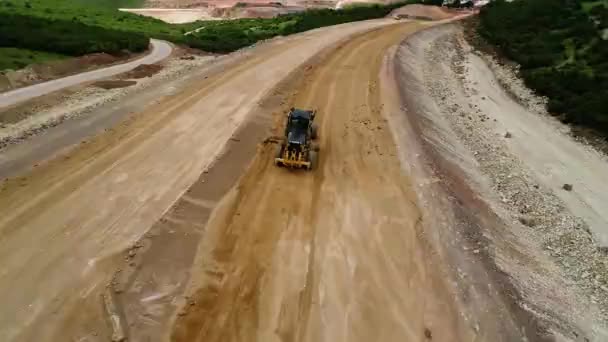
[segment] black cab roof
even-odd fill
[[[297,118],[302,118],[310,121],[313,115],[313,111],[311,110],[307,110],[292,108],[290,113],[292,118],[296,119]]]

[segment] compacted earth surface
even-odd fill
[[[607,201],[601,180],[608,168],[602,156],[571,138],[566,130],[542,112],[542,99],[534,98],[507,70],[469,46],[458,23],[384,19],[335,26],[268,41],[226,56],[177,56],[159,67],[74,90],[68,106],[58,101],[42,108],[62,119],[9,143],[0,150],[0,174],[6,177],[0,190],[0,303],[7,314],[0,316],[0,341],[550,341],[606,341],[607,270],[604,234]],[[311,171],[292,171],[274,166],[273,160],[289,107],[317,109],[319,164]]]

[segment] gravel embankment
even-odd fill
[[[466,41],[461,30],[452,28],[452,34],[439,34],[426,47],[422,64],[424,85],[441,115],[460,142],[474,158],[474,168],[480,171],[484,179],[474,180],[484,184],[478,187],[488,192],[484,196],[490,200],[495,211],[513,230],[511,234],[518,240],[537,250],[519,250],[520,255],[512,258],[496,254],[500,265],[518,284],[520,291],[531,305],[528,310],[562,328],[573,324],[584,328],[594,340],[603,340],[607,335],[605,327],[608,320],[608,250],[602,242],[603,224],[602,212],[607,210],[608,203],[602,199],[604,183],[601,175],[607,166],[605,157],[570,136],[568,128],[546,113],[544,99],[534,95],[516,75],[512,69],[502,66],[490,57],[473,50]]]

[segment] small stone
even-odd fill
[[[512,136],[513,135],[509,132],[506,132],[504,136],[506,138],[511,138]]]
[[[519,222],[526,226],[531,227],[533,227],[537,225],[537,224],[536,220],[532,217],[526,215],[524,216],[520,216],[519,218]]]
[[[567,183],[563,185],[562,188],[563,190],[570,191],[573,189],[573,185],[571,184],[567,184]]]
[[[424,334],[427,339],[431,340],[432,338],[432,333],[430,329],[426,328],[424,330]]]
[[[135,249],[133,249],[129,251],[128,255],[129,257],[133,257],[137,254],[136,253]]]
[[[481,251],[478,249],[477,249],[473,250],[474,255],[475,254],[477,254]]]

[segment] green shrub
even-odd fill
[[[4,14],[0,23],[0,47],[12,47],[51,52],[67,55],[77,56],[95,52],[120,53],[123,49],[135,52],[145,50],[149,43],[148,38],[144,35],[113,30],[83,24],[75,20],[54,20],[15,14]]]

